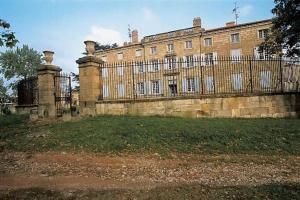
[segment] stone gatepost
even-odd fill
[[[38,69],[38,86],[39,98],[38,113],[39,117],[55,117],[56,115],[55,98],[54,92],[55,94],[54,76],[60,72],[61,68],[52,64],[53,56],[54,52],[50,51],[44,51],[44,58],[46,62],[46,63],[41,65]]]
[[[102,80],[100,66],[103,62],[100,58],[96,58],[94,54],[95,50],[95,42],[91,41],[85,41],[87,56],[78,59],[76,62],[79,66],[80,93],[79,103],[80,105],[80,115],[90,115],[94,116],[96,113],[96,102],[102,99]]]

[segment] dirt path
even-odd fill
[[[133,155],[111,156],[85,153],[77,154],[52,152],[30,155],[22,153],[9,153],[0,153],[0,190],[27,188],[37,187],[55,189],[73,188],[76,189],[141,189],[149,189],[160,186],[182,184],[200,184],[214,186],[247,185],[257,185],[273,183],[293,183],[300,182],[300,156],[288,156],[284,157],[272,156],[229,155],[207,156],[190,156],[186,155],[174,156],[170,159],[163,159],[158,154],[148,155]]]

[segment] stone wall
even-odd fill
[[[201,117],[239,117],[243,118],[258,117],[271,117],[275,118],[284,117],[300,117],[300,94],[287,94],[283,95],[272,95],[254,96],[232,97],[194,98],[196,99],[166,99],[126,101],[118,101],[96,102],[96,114],[125,115],[155,116],[174,116],[198,118]]]

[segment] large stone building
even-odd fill
[[[186,95],[220,93],[227,91],[228,89],[236,91],[244,91],[249,89],[249,74],[248,69],[244,62],[229,69],[224,71],[223,61],[218,63],[218,59],[223,56],[227,57],[231,56],[236,58],[243,56],[252,55],[259,59],[264,59],[266,54],[258,52],[258,46],[265,38],[271,26],[271,20],[265,20],[242,24],[237,25],[233,22],[226,23],[224,27],[206,30],[202,27],[200,18],[193,19],[193,27],[147,36],[139,41],[137,29],[132,32],[132,41],[119,47],[103,51],[96,51],[95,55],[107,63],[117,63],[119,64],[102,66],[102,75],[103,95],[102,99],[118,99],[160,96],[164,97]],[[276,80],[271,74],[274,74],[269,68],[262,70],[258,69],[250,72],[259,79],[251,85],[252,89],[267,89],[272,87]],[[134,65],[128,66],[128,61],[135,61]],[[199,66],[207,66],[202,68]]]
[[[139,40],[137,30],[132,31],[132,42],[127,43],[125,42],[123,46],[105,51],[97,51],[95,55],[107,62],[127,61],[138,60],[161,59],[167,57],[180,57],[196,55],[211,56],[230,56],[253,55],[257,53],[256,48],[264,39],[271,26],[271,20],[265,20],[242,24],[237,25],[233,22],[226,23],[224,27],[206,30],[201,25],[201,18],[194,18],[193,23],[193,27],[154,35],[146,36],[140,41]]]

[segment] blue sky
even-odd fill
[[[231,13],[234,6],[234,1],[238,2],[240,13],[239,23],[244,23],[273,17],[270,11],[274,6],[273,0],[0,0],[0,17],[10,23],[12,30],[16,32],[16,36],[20,42],[18,46],[26,44],[39,51],[47,50],[51,50],[55,52],[53,63],[62,67],[65,72],[78,72],[77,66],[75,60],[81,56],[84,49],[83,41],[87,39],[92,39],[102,43],[122,43],[128,40],[128,23],[133,28],[138,29],[140,38],[146,35],[169,31],[177,29],[191,27],[193,18],[198,16],[202,18],[202,26],[207,29],[223,26],[226,22],[234,20],[234,15]],[[1,47],[1,51],[6,50]]]

